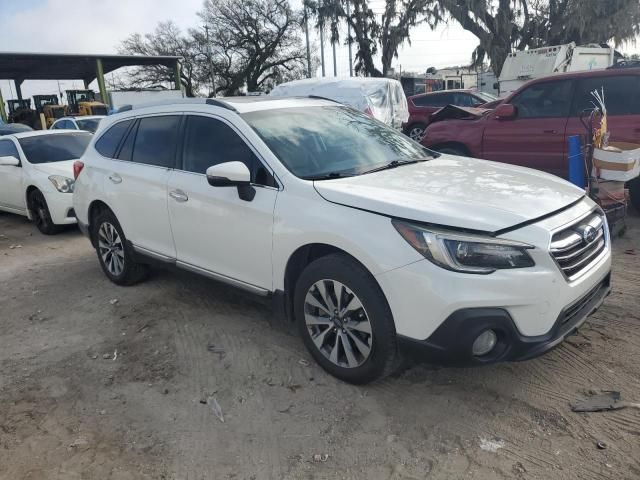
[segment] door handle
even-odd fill
[[[184,192],[181,190],[174,190],[169,193],[169,196],[179,202],[184,202],[188,201],[188,195]]]
[[[122,182],[122,179],[120,175],[116,174],[112,174],[108,177],[111,182],[115,184],[118,184]]]
[[[558,132],[557,130],[553,129],[547,129],[543,130],[543,133],[548,134],[557,134]]]

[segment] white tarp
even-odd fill
[[[351,78],[314,78],[294,81],[281,84],[275,87],[270,94],[276,96],[307,96],[314,95],[334,100],[370,114],[377,119],[396,128],[400,128],[402,124],[408,120],[409,116],[407,101],[400,83],[396,80],[383,78],[353,77]]]

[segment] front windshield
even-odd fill
[[[243,117],[285,166],[296,176],[308,179],[316,179],[329,176],[342,176],[357,175],[388,164],[393,161],[418,161],[435,155],[428,150],[399,132],[353,109],[341,106],[287,108],[245,113]]]
[[[97,118],[91,119],[75,119],[79,129],[93,133],[97,130],[99,124],[101,119]]]
[[[29,163],[36,164],[48,163],[68,160],[80,158],[84,152],[92,137],[90,133],[67,133],[63,134],[53,134],[33,136],[21,138],[19,140],[20,145]]]

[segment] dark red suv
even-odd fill
[[[434,150],[524,166],[541,170],[568,178],[567,137],[585,133],[585,129],[580,120],[582,110],[593,108],[591,91],[603,89],[608,113],[608,127],[611,134],[610,141],[640,143],[640,68],[611,68],[604,70],[559,74],[531,81],[507,97],[493,109],[478,118],[468,119],[443,120],[431,123],[426,130],[421,143]],[[630,182],[632,200],[635,206],[640,207],[640,179]]]
[[[450,105],[469,107],[475,107],[496,100],[494,96],[486,93],[467,90],[447,90],[415,95],[408,98],[408,104],[410,116],[407,122],[403,126],[405,134],[416,140],[420,140],[429,121],[430,115],[441,108]]]

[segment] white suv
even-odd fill
[[[583,191],[557,177],[525,168],[433,153],[398,132],[350,108],[322,99],[248,97],[220,100],[194,100],[129,109],[104,120],[77,168],[74,205],[81,229],[90,236],[105,274],[115,283],[128,286],[144,278],[151,263],[158,262],[183,268],[272,298],[289,319],[296,322],[309,352],[329,373],[352,383],[365,383],[392,372],[402,353],[417,354],[437,362],[475,365],[534,357],[552,348],[577,329],[610,291],[610,242],[605,216]]]

